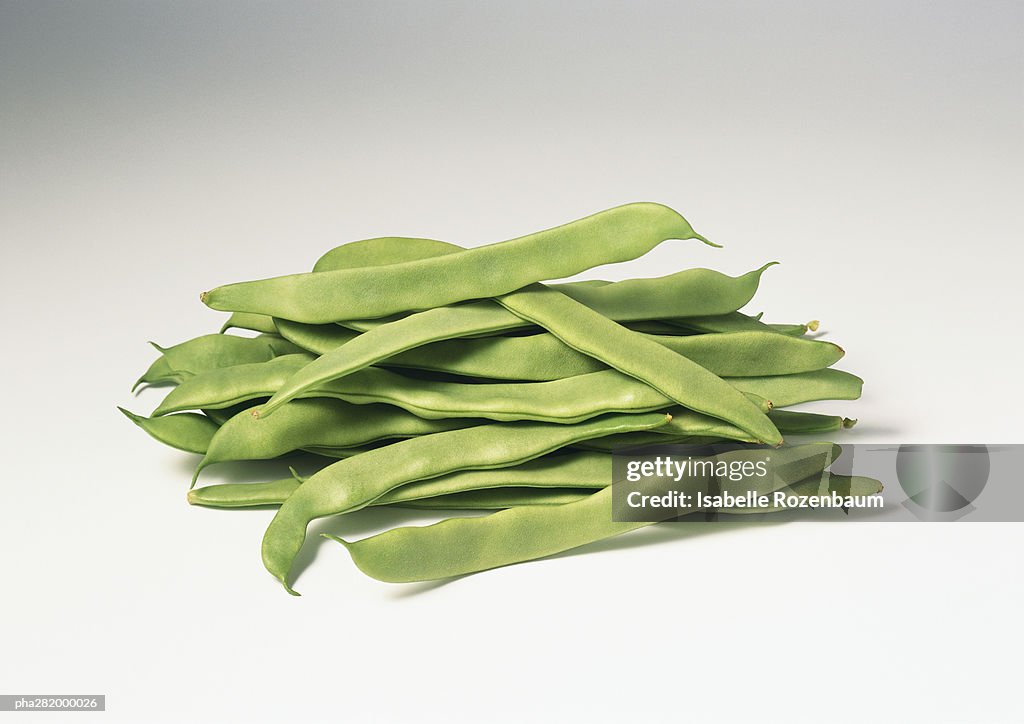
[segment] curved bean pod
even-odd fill
[[[411,482],[433,478],[459,470],[507,467],[527,461],[579,441],[608,434],[654,428],[668,421],[669,416],[658,414],[612,415],[574,425],[546,425],[542,423],[502,423],[427,435],[396,443],[386,449],[372,451],[335,463],[312,476],[284,502],[269,526],[263,539],[262,554],[265,567],[294,595],[286,580],[293,561],[304,541],[308,524],[316,518],[343,513],[362,508],[391,490]]]
[[[167,348],[153,345],[162,355],[167,364],[174,373],[198,374],[212,369],[240,364],[267,361],[278,355],[287,354],[306,353],[300,347],[282,338],[271,335],[262,335],[250,338],[224,334],[207,334]]]
[[[464,300],[495,297],[544,279],[565,278],[599,265],[635,259],[667,239],[702,239],[679,213],[659,204],[638,203],[621,206],[554,228],[496,244],[463,250],[449,255],[375,267],[314,272],[221,286],[200,296],[210,308],[226,311],[256,312],[303,322],[322,323],[348,319],[368,319],[411,310],[434,308]]]
[[[399,354],[434,342],[516,328],[530,322],[490,301],[432,309],[377,326],[337,347],[327,350],[279,389],[260,413],[269,416],[281,405],[305,391],[330,380],[338,378]],[[607,284],[591,292],[588,300],[596,306],[594,316],[621,320],[635,313],[641,317],[652,312],[652,305],[670,300],[672,304],[679,304],[680,299],[693,310],[723,298],[727,307],[745,303],[756,290],[761,274],[770,264],[740,277],[732,278],[708,270],[694,269],[658,279]],[[627,285],[627,292],[642,287],[660,291],[653,293],[641,312],[632,312],[627,297],[617,290],[621,284]],[[278,319],[278,327],[287,335],[309,333],[309,327],[301,328]],[[328,331],[330,341],[344,339],[346,335]],[[415,358],[422,358],[422,354],[413,353]]]
[[[159,384],[166,383],[179,384],[185,377],[188,373],[175,372],[170,366],[165,357],[161,354],[132,386],[131,391],[134,392],[143,384]]]
[[[683,270],[666,276],[610,282],[594,280],[546,285],[615,320],[644,331],[676,335],[682,334],[681,326],[659,322],[663,319],[674,319],[683,315],[720,315],[729,313],[746,305],[754,297],[764,271],[778,262],[771,262],[735,278],[710,269],[698,268]],[[374,320],[341,320],[338,324],[351,330],[366,332],[409,315]],[[483,329],[478,335],[530,328],[530,323],[521,319],[512,319],[505,316],[502,327]],[[502,314],[488,299],[457,306],[487,306],[495,315]]]
[[[432,370],[476,378],[540,381],[554,380],[607,369],[606,365],[569,347],[548,332],[521,337],[493,337],[437,341],[376,361],[381,366]],[[748,331],[725,334],[697,334],[690,336],[647,335],[653,340],[723,377],[793,374],[829,367],[844,356],[844,350],[833,343],[758,331]],[[323,355],[354,339],[358,335],[335,325],[311,325],[281,321],[280,330],[287,339],[315,354]]]
[[[837,416],[780,410],[773,410],[767,414],[784,434],[818,434],[853,428],[858,420]]]
[[[747,304],[757,290],[762,273],[778,262],[772,262],[738,277],[730,277],[710,269],[691,269],[652,279],[632,279],[614,283],[598,280],[591,280],[550,285],[555,289],[617,321],[639,323],[662,318],[684,315],[719,315],[733,312]],[[379,266],[453,254],[466,250],[451,243],[419,238],[383,237],[351,243],[335,248],[322,257],[313,269],[318,272],[335,271],[367,266]],[[340,324],[358,331],[366,331],[398,319],[374,320],[339,320]],[[525,321],[507,319],[508,329],[529,326]],[[476,302],[491,307],[495,314],[501,313],[488,302]],[[677,333],[670,325],[662,331]],[[488,329],[479,333],[484,334],[500,330]]]
[[[373,501],[374,506],[403,503],[470,491],[509,486],[521,488],[593,488],[596,481],[610,481],[612,476],[612,459],[609,454],[590,452],[575,452],[568,454],[542,457],[513,467],[494,469],[460,471],[428,480],[407,484],[393,490]],[[267,483],[240,484],[236,483],[212,485],[192,489],[188,493],[188,501],[193,504],[214,507],[228,508],[275,504],[280,505],[299,487],[300,481],[294,477]]]
[[[603,363],[568,346],[549,332],[524,337],[490,338],[440,341],[381,360],[378,364],[391,367],[428,369],[474,377],[541,381],[565,378],[606,369]],[[739,332],[730,334],[702,334],[690,336],[643,335],[653,341],[689,359],[722,377],[765,376],[805,372],[829,367],[844,356],[844,351],[832,343],[761,332]]]
[[[469,427],[482,421],[471,419],[445,420],[426,420],[394,407],[383,405],[353,405],[326,398],[313,398],[294,401],[273,418],[258,421],[247,411],[241,412],[225,422],[212,438],[204,457],[196,469],[193,484],[202,470],[215,463],[233,461],[271,459],[297,450],[311,448],[352,448],[383,439],[409,437]]]
[[[562,505],[579,501],[597,492],[597,488],[537,488],[506,486],[498,488],[472,490],[393,504],[400,507],[433,510],[497,510],[517,507]]]
[[[319,356],[332,351],[358,337],[360,333],[335,324],[308,324],[275,318],[275,323],[283,337],[302,349]]]
[[[206,409],[223,409],[256,399],[268,397],[274,393],[275,389],[314,358],[306,353],[276,357],[266,361],[213,369],[197,375],[191,375],[168,394],[152,413],[154,417],[185,410]]]
[[[737,389],[769,399],[775,407],[783,407],[818,400],[854,400],[860,397],[863,384],[863,380],[855,375],[835,369],[825,369],[792,375],[764,377],[738,377],[728,379]]]
[[[377,237],[342,244],[323,254],[314,265],[313,272],[325,272],[346,269],[382,266],[444,256],[466,250],[464,248],[448,242],[416,237]]]
[[[610,412],[649,412],[669,407],[673,402],[646,384],[611,369],[545,382],[473,384],[415,379],[382,369],[370,367],[305,391],[301,397],[329,397],[355,404],[384,403],[394,405],[425,419],[480,418],[502,421],[531,420],[564,424],[577,422]],[[220,408],[270,396],[309,360],[305,356],[289,355],[266,362],[215,370],[189,378],[169,393],[152,415],[157,416],[185,410]],[[671,425],[727,428],[731,436],[739,435],[738,439],[751,439],[747,433],[714,418],[681,411]]]
[[[134,414],[123,408],[117,407],[125,416],[155,439],[171,447],[188,452],[205,454],[214,435],[218,429],[217,424],[203,415],[192,413],[179,414],[156,418],[148,418]]]
[[[768,324],[760,321],[760,314],[756,317],[751,317],[737,311],[720,315],[698,315],[682,317],[671,320],[672,324],[681,328],[701,333],[728,333],[744,331],[755,331],[772,332],[792,336],[802,336],[808,332],[817,330],[819,323],[816,319],[806,324]]]
[[[612,515],[612,486],[577,502],[549,507],[514,508],[479,518],[453,518],[430,526],[397,528],[352,543],[330,536],[345,546],[359,569],[371,577],[388,582],[408,582],[448,578],[539,558],[648,526],[654,522],[615,522]],[[810,453],[805,446],[779,449],[774,455],[792,457],[792,465],[779,467],[777,475],[765,477],[762,492],[769,493],[813,476],[815,486],[821,481],[821,472],[835,456],[831,446],[827,444]],[[686,490],[707,490],[710,482],[707,478],[690,480]],[[738,492],[737,484],[725,479],[716,479],[721,492]],[[714,457],[724,459],[743,459],[748,451],[737,451]],[[744,481],[742,493],[747,491],[751,481]]]
[[[215,508],[242,508],[281,504],[299,487],[300,481],[292,476],[288,478],[269,482],[216,484],[190,489],[187,494],[189,504]]]
[[[234,312],[221,328],[220,333],[223,334],[228,330],[233,328],[249,330],[269,334],[275,334],[279,333],[273,318],[265,315],[254,314],[239,312]]]
[[[648,339],[626,329],[591,309],[553,290],[537,285],[528,289],[504,296],[496,300],[512,312],[545,328],[569,346],[651,386],[663,395],[689,409],[722,419],[751,434],[756,440],[776,446],[783,441],[777,429],[760,409],[728,383],[690,360]]]

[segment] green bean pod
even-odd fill
[[[520,337],[495,337],[436,341],[377,361],[380,366],[431,370],[479,378],[533,381],[548,381],[607,369],[607,365],[566,345],[553,335],[542,333]],[[671,336],[649,335],[650,339],[686,357],[722,377],[778,375],[810,371],[829,367],[843,357],[844,351],[833,343],[755,331],[724,334],[699,334],[691,336]],[[283,335],[301,347],[319,355],[327,353],[354,339],[356,335],[335,325],[307,325],[282,321],[281,330]]]
[[[240,312],[236,312],[231,314],[229,318],[220,329],[221,335],[230,329],[241,329],[276,335],[278,334],[278,330],[272,317],[264,315],[254,314]]]
[[[506,295],[496,301],[520,316],[544,327],[567,345],[649,385],[666,397],[692,410],[724,420],[749,433],[757,440],[772,445],[782,444],[782,438],[777,429],[759,408],[728,383],[694,362],[648,339],[626,329],[591,309],[551,289],[537,285],[526,290]]]
[[[390,438],[404,438],[469,427],[483,421],[477,419],[427,420],[395,407],[383,405],[365,405],[355,406],[336,400],[324,398],[313,398],[294,401],[272,418],[256,420],[249,411],[243,411],[225,422],[215,433],[193,476],[193,486],[201,471],[212,464],[231,461],[271,459],[298,450],[324,448],[351,448]]]
[[[768,415],[783,434],[819,434],[853,428],[858,420],[838,416],[782,410],[772,410]]]
[[[178,384],[189,374],[184,372],[177,372],[173,370],[165,357],[161,354],[134,384],[130,391],[134,393],[141,385],[148,384],[152,385],[168,383],[173,384]]]
[[[754,318],[734,310],[734,312],[718,315],[695,315],[682,317],[671,320],[670,323],[684,329],[700,333],[729,333],[745,331],[755,331],[770,332],[799,337],[810,331],[816,331],[819,323],[816,319],[806,324],[768,324],[760,321],[760,315]]]
[[[680,214],[660,204],[636,203],[613,208],[568,224],[496,244],[458,251],[452,254],[381,266],[315,272],[222,286],[202,295],[202,301],[215,310],[259,313],[308,323],[323,323],[349,319],[370,319],[405,311],[435,308],[465,300],[496,297],[540,280],[565,278],[599,265],[635,259],[667,239],[702,239]]]
[[[241,364],[267,361],[277,356],[285,354],[305,354],[306,352],[295,344],[276,335],[262,335],[250,338],[224,334],[207,334],[167,348],[152,344],[162,354],[162,358],[172,373],[183,374],[197,374],[213,369]]]
[[[728,379],[737,389],[769,399],[776,408],[820,400],[854,400],[860,397],[863,384],[863,380],[855,375],[837,369],[824,369],[815,371],[790,375],[755,377],[738,377]]]
[[[299,372],[279,390],[263,409],[263,414],[270,415],[281,405],[305,391],[332,379],[336,379],[399,354],[434,342],[516,328],[530,321],[490,301],[428,310],[380,325],[322,353],[321,357]],[[678,305],[680,299],[691,306],[726,297],[728,308],[751,297],[766,266],[735,279],[708,270],[696,269],[655,280],[637,280],[606,285],[591,294],[590,302],[595,305],[594,317],[617,319],[628,318],[631,313],[628,297],[616,290],[621,283],[627,285],[627,291],[643,287],[662,290],[650,295],[651,300],[638,316],[651,313],[651,306],[667,299]],[[277,325],[285,335],[309,333],[309,328],[297,328],[279,319]],[[344,334],[328,332],[330,341],[346,339]]]
[[[188,452],[205,454],[214,435],[218,429],[217,424],[202,414],[186,413],[154,418],[148,418],[134,414],[123,408],[117,407],[125,416],[155,439],[171,447]]]
[[[449,255],[466,249],[448,242],[416,237],[377,237],[347,243],[336,247],[323,254],[314,265],[313,272],[325,272],[346,269],[383,266]]]
[[[496,510],[526,506],[551,506],[577,502],[596,492],[596,488],[539,488],[505,486],[496,488],[473,490],[396,503],[398,507],[432,510]]]
[[[610,415],[574,425],[549,425],[541,423],[500,423],[422,436],[337,462],[312,476],[284,502],[269,526],[263,540],[262,554],[265,567],[293,594],[287,579],[293,561],[304,541],[308,524],[316,518],[344,513],[364,507],[391,490],[411,482],[430,479],[460,470],[508,467],[536,458],[582,440],[621,432],[651,429],[668,422],[669,416],[653,413],[641,415]]]
[[[616,522],[612,515],[613,488],[609,486],[577,502],[559,506],[514,508],[479,518],[457,518],[422,527],[402,527],[353,542],[330,536],[345,546],[359,569],[371,577],[388,582],[408,582],[448,578],[547,556],[654,524],[650,522]],[[806,479],[817,488],[822,481],[822,472],[836,456],[832,445],[822,444],[809,451],[807,445],[777,450],[772,455],[789,460],[788,464],[777,462],[776,475],[765,477],[756,492],[768,494]],[[751,481],[736,483],[725,478],[703,478],[687,479],[686,491],[746,493]],[[716,459],[745,459],[751,451],[735,451],[718,455]],[[860,480],[858,486],[878,490],[877,481]],[[848,481],[837,477],[827,479],[828,485],[849,485]],[[696,508],[691,512],[704,512]]]
[[[508,468],[459,471],[432,479],[407,484],[390,491],[372,502],[374,506],[406,503],[472,491],[511,486],[519,488],[593,488],[596,481],[610,481],[612,474],[612,459],[610,455],[593,452],[574,452],[566,454],[545,456]],[[249,507],[261,505],[281,505],[299,486],[301,481],[294,477],[267,483],[235,483],[211,485],[193,489],[188,492],[188,500],[191,504],[222,508]]]
[[[576,422],[610,412],[649,412],[669,407],[673,401],[647,385],[612,369],[546,382],[472,384],[414,379],[380,368],[366,368],[343,378],[334,380],[304,392],[301,398],[328,397],[356,404],[384,403],[394,405],[425,419],[480,418],[502,421],[531,420],[564,424]],[[289,355],[266,362],[215,370],[189,378],[169,393],[152,415],[157,416],[187,410],[220,408],[270,396],[309,360],[304,356]],[[702,426],[717,425],[728,428],[730,435],[739,435],[738,439],[750,439],[749,434],[713,418],[697,415]],[[674,420],[673,426],[691,420],[695,413]]]

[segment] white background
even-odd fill
[[[665,525],[574,553],[436,585],[392,586],[364,578],[338,545],[311,536],[292,598],[261,568],[258,543],[272,512],[191,509],[183,499],[195,457],[160,447],[118,414],[115,404],[146,414],[159,398],[151,391],[134,400],[127,389],[153,357],[147,338],[167,345],[218,328],[223,319],[198,303],[198,292],[218,284],[308,269],[319,253],[344,241],[385,234],[423,235],[471,245],[509,238],[632,200],[657,200],[678,209],[724,250],[671,241],[637,263],[593,272],[609,278],[658,275],[696,264],[736,274],[777,259],[751,309],[781,323],[815,319],[849,354],[840,365],[867,380],[862,401],[818,406],[860,418],[850,441],[1020,442],[1022,344],[1019,329],[1023,109],[1022,6],[995,2],[612,4],[456,3],[3,3],[0,8],[2,306],[4,318],[2,445],[0,693],[106,693],[106,714],[64,714],[68,721],[636,721],[646,716],[701,721],[1020,722],[1021,525],[792,525],[707,531]],[[370,511],[316,527],[355,536],[414,517]],[[258,480],[281,472],[270,464],[238,473]]]

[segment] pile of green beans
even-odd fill
[[[308,272],[222,286],[200,295],[207,307],[231,314],[218,332],[166,347],[133,387],[169,387],[169,392],[148,418],[121,410],[150,436],[172,447],[201,456],[187,498],[192,504],[216,508],[277,507],[262,543],[263,565],[291,592],[291,570],[313,520],[373,507],[416,507],[450,515],[435,526],[398,528],[344,545],[361,571],[384,581],[416,581],[450,577],[547,556],[649,524],[612,522],[611,509],[612,454],[614,450],[658,443],[735,443],[739,449],[721,455],[744,455],[748,446],[781,446],[785,437],[838,432],[856,422],[841,416],[780,409],[814,401],[858,399],[862,380],[832,367],[845,353],[835,344],[807,336],[819,324],[770,324],[743,312],[773,261],[735,278],[708,269],[688,268],[661,278],[544,284],[606,264],[635,260],[666,240],[708,242],[678,212],[657,203],[632,203],[527,236],[468,249],[431,239],[384,237],[352,242],[327,251]],[[771,484],[860,495],[878,491],[878,481],[834,475],[826,470],[834,452],[830,443],[806,443],[778,451],[789,462]],[[283,474],[275,481],[194,486],[201,472],[213,465],[254,460],[308,465],[312,475]],[[483,516],[459,517],[456,511],[498,511]]]

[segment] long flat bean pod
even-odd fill
[[[265,315],[254,314],[241,312],[236,312],[231,315],[221,328],[221,334],[230,329],[242,329],[269,334],[279,334],[273,318]]]
[[[263,409],[262,414],[270,415],[282,404],[315,386],[433,342],[516,328],[530,321],[489,301],[450,307],[443,307],[414,314],[376,327],[329,350],[298,373],[278,391]],[[763,268],[735,279],[706,270],[695,269],[659,279],[608,284],[592,292],[589,299],[596,317],[615,319],[629,318],[632,313],[627,297],[615,291],[619,284],[628,284],[634,291],[639,285],[651,288],[650,300],[641,312],[648,314],[655,303],[688,304],[695,312],[701,305],[716,304],[715,300],[726,298],[728,307],[744,303],[755,291]],[[286,334],[309,332],[278,319],[278,327]],[[345,339],[345,335],[328,331],[330,341]]]
[[[119,406],[122,413],[153,438],[171,447],[188,452],[205,454],[218,427],[216,423],[203,414],[187,413],[150,418],[137,415]]]
[[[458,471],[450,474],[401,486],[377,498],[371,505],[383,505],[408,502],[469,491],[510,486],[521,488],[594,488],[601,481],[610,481],[612,474],[612,459],[610,455],[594,452],[574,452],[566,454],[546,456],[507,468]],[[187,497],[190,503],[204,506],[230,508],[263,505],[281,505],[299,486],[301,481],[294,476],[287,479],[263,483],[235,483],[210,485],[190,490]]]
[[[841,400],[854,400],[860,397],[864,380],[854,375],[837,369],[824,369],[815,371],[791,375],[756,377],[736,377],[729,380],[737,389],[769,399],[775,407],[784,407],[811,401],[832,399]]]
[[[554,380],[607,369],[607,365],[566,345],[549,332],[520,337],[495,337],[437,341],[379,360],[375,363],[382,366],[432,370],[479,378],[536,381]],[[648,335],[651,339],[723,377],[780,375],[811,371],[831,366],[845,355],[841,348],[829,342],[805,339],[768,332],[751,331],[726,334],[699,334],[691,336]],[[354,339],[356,335],[335,325],[310,325],[283,321],[281,327],[282,335],[315,354],[325,354]]]
[[[524,506],[544,506],[561,505],[579,501],[596,492],[596,489],[576,488],[538,488],[503,486],[504,487],[466,491],[395,503],[393,504],[401,507],[432,510],[496,510]]]
[[[773,410],[767,413],[783,434],[819,434],[853,428],[858,420],[838,416],[782,410]]]
[[[758,331],[771,332],[794,336],[801,336],[808,332],[817,330],[819,322],[814,320],[805,324],[767,324],[757,318],[736,311],[719,315],[691,315],[671,320],[670,323],[681,328],[703,333],[727,333],[745,331]]]
[[[272,419],[257,420],[247,411],[237,414],[223,424],[210,441],[204,457],[197,467],[193,483],[203,469],[215,463],[233,461],[270,459],[301,449],[332,448],[350,448],[389,438],[403,438],[468,427],[482,422],[474,419],[426,420],[398,408],[384,405],[365,405],[355,406],[336,400],[321,398],[295,400]]]
[[[410,310],[434,308],[470,299],[491,298],[538,281],[568,277],[593,267],[637,258],[667,239],[702,239],[680,214],[660,204],[638,203],[621,206],[551,229],[495,244],[464,250],[448,255],[382,266],[315,272],[221,286],[201,296],[206,305],[222,311],[260,313],[302,322],[321,323],[349,319],[367,319]]]
[[[290,341],[275,335],[260,335],[252,338],[223,334],[207,334],[167,348],[152,344],[161,354],[139,381],[150,382],[159,377],[172,381],[179,382],[187,376],[218,368],[242,364],[267,361],[277,356],[287,354],[303,354],[307,352]]]
[[[332,536],[347,548],[358,568],[371,577],[387,582],[408,582],[448,578],[547,556],[654,524],[650,522],[615,522],[612,513],[612,486],[606,488],[578,502],[543,508],[530,507],[514,508],[480,518],[457,518],[422,527],[401,527],[354,542],[348,542]],[[769,493],[813,476],[815,485],[821,481],[821,472],[835,456],[831,445],[826,445],[819,453],[809,455],[803,446],[775,451],[776,456],[795,456],[791,466],[780,465],[775,476],[765,476],[757,491]],[[707,491],[713,483],[720,492],[739,492],[736,484],[726,479],[688,478],[686,488],[688,492]],[[748,451],[739,451],[715,456],[721,459],[743,459]],[[751,481],[739,485],[746,492]]]
[[[132,386],[131,391],[134,392],[142,385],[147,384],[162,384],[167,383],[178,384],[185,378],[188,373],[177,372],[172,369],[165,357],[161,354],[140,377]]]
[[[607,412],[649,412],[672,406],[672,400],[645,384],[611,369],[547,382],[476,384],[415,379],[383,369],[366,368],[343,378],[334,380],[306,391],[301,397],[330,397],[356,404],[384,403],[394,405],[426,419],[483,418],[502,421],[531,420],[560,423],[578,422]],[[193,409],[215,409],[270,396],[298,369],[308,361],[303,356],[291,355],[260,363],[216,370],[189,378],[170,393],[154,412],[154,416]],[[750,436],[731,426],[729,430],[747,440]],[[699,415],[705,425],[722,422]],[[692,414],[671,423],[675,425],[692,418]]]
[[[692,410],[722,419],[748,432],[761,442],[774,445],[781,444],[782,438],[777,429],[760,409],[728,383],[685,357],[622,327],[585,306],[553,290],[538,286],[501,297],[497,301],[518,315],[544,327],[569,346],[649,385],[668,398]]]
[[[668,421],[669,416],[654,413],[641,415],[611,415],[575,425],[548,425],[541,423],[502,423],[433,434],[396,443],[385,450],[371,451],[336,463],[315,474],[284,502],[266,531],[262,548],[264,565],[290,592],[294,593],[287,581],[289,570],[305,538],[307,525],[316,518],[348,512],[365,506],[391,490],[411,482],[430,479],[459,470],[507,467],[533,459],[581,440],[622,432],[656,428]]]

